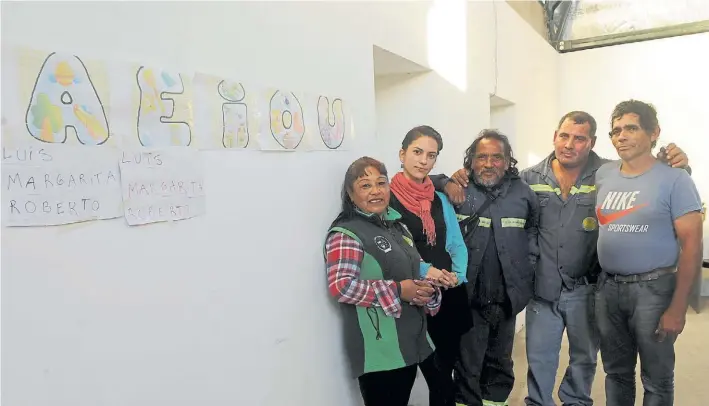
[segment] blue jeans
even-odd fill
[[[558,395],[564,405],[579,405],[588,406],[592,405],[591,390],[597,364],[598,344],[598,334],[594,319],[594,297],[595,285],[578,285],[572,290],[563,290],[558,301],[550,302],[540,299],[534,299],[528,304],[526,312],[526,345],[528,365],[528,395],[524,402],[531,406],[554,406],[553,394],[563,334],[565,329],[568,337],[570,362],[560,386]]]
[[[663,275],[656,280],[627,283],[618,283],[602,275],[596,298],[596,314],[601,340],[601,354],[606,376],[606,406],[623,406],[635,404],[635,372],[638,353],[641,361],[641,378],[644,388],[643,406],[672,406],[674,397],[674,367],[675,361],[674,342],[676,337],[668,337],[660,343],[655,334],[660,318],[669,306],[673,297],[676,281],[675,274]]]

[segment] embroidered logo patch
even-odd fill
[[[586,217],[582,222],[582,226],[585,231],[594,231],[597,227],[597,222],[595,218],[591,217]]]
[[[373,239],[378,248],[384,252],[387,253],[392,249],[391,243],[384,237],[382,236],[377,236]]]

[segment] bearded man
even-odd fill
[[[455,369],[456,401],[458,405],[472,406],[505,405],[514,383],[512,356],[516,315],[523,310],[533,295],[533,279],[539,252],[537,242],[539,207],[536,195],[527,184],[520,179],[508,137],[495,130],[483,130],[468,149],[464,161],[464,166],[472,176],[465,190],[465,201],[455,209],[469,254],[466,289],[469,309],[473,320],[472,327],[461,336],[460,357]],[[441,189],[447,180],[441,175],[430,177]]]

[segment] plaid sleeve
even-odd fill
[[[351,237],[339,232],[335,232],[330,234],[326,242],[326,265],[329,293],[340,302],[365,307],[381,307],[386,315],[398,318],[401,314],[402,309],[396,282],[392,280],[359,280],[361,266],[364,255],[363,249],[360,243]]]
[[[432,316],[436,315],[440,309],[442,298],[442,292],[439,287],[435,286],[434,287],[435,290],[433,298],[426,306],[425,311]]]

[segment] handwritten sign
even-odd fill
[[[28,146],[14,148],[2,147],[2,218],[5,226],[45,226],[67,224],[92,220],[118,218],[122,213],[120,174],[118,165],[119,151],[108,147],[96,147],[57,145],[47,145],[42,147]]]
[[[172,147],[159,150],[142,150],[133,152],[123,151],[120,163],[124,215],[129,225],[138,225],[157,222],[182,220],[194,217],[205,213],[205,196],[202,167],[197,151],[187,148]]]

